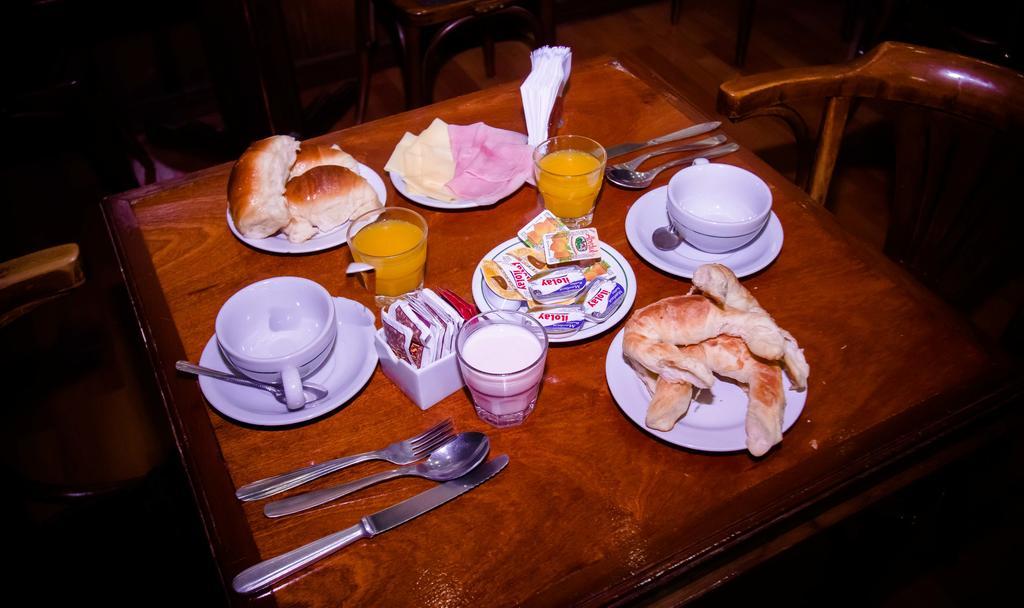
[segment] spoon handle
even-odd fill
[[[233,580],[232,586],[236,592],[246,594],[252,593],[278,582],[293,573],[311,564],[360,539],[372,536],[361,521],[360,523],[302,546],[291,551],[259,563],[239,573]]]
[[[242,385],[259,388],[273,392],[272,388],[270,385],[216,370],[200,366],[184,360],[180,360],[175,363],[176,370],[197,375],[202,375]]]
[[[378,483],[406,475],[412,473],[409,466],[394,469],[333,487],[308,492],[292,497],[268,503],[264,508],[264,512],[267,517],[274,518],[294,514],[321,505]],[[410,465],[413,469],[416,465]]]
[[[733,142],[724,145],[706,150],[678,159],[663,164],[648,171],[644,172],[651,180],[664,170],[681,165],[690,163],[696,159],[701,158],[713,158],[734,152],[739,149],[739,145]]]
[[[616,168],[625,168],[630,170],[634,170],[647,160],[655,156],[672,153],[706,149],[724,143],[727,138],[723,135],[717,135],[696,142],[678,145],[652,151],[644,154],[627,162],[613,166]]]

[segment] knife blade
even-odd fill
[[[625,143],[606,148],[606,154],[607,158],[611,158],[625,154],[645,147],[657,145],[698,135],[717,129],[721,125],[721,121],[712,121],[699,124],[671,133],[640,143]]]
[[[501,455],[487,463],[481,464],[465,475],[432,488],[401,502],[361,519],[360,523],[339,532],[327,536],[286,553],[259,563],[239,573],[234,579],[232,585],[236,592],[244,594],[252,593],[275,583],[311,564],[358,540],[371,537],[396,527],[453,499],[483,483],[501,471],[509,462],[508,455]]]

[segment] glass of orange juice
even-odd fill
[[[352,220],[348,230],[347,238],[355,261],[373,266],[375,277],[375,298],[378,306],[386,306],[396,297],[422,287],[424,280],[428,229],[426,221],[421,215],[412,210],[398,207],[383,207],[365,213]]]
[[[601,189],[607,156],[605,150],[597,141],[581,136],[565,135],[551,138],[541,143],[533,152],[534,168],[537,188],[543,198],[544,206],[571,228],[582,228],[591,224],[598,195]]]

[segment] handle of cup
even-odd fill
[[[301,378],[297,369],[293,366],[289,366],[281,371],[281,379],[287,407],[290,410],[297,410],[304,407],[306,400]]]

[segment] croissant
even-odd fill
[[[725,334],[741,338],[755,355],[770,360],[782,359],[784,351],[784,339],[778,328],[767,314],[718,307],[714,302],[702,296],[675,296],[658,301],[636,312],[625,325],[623,347],[624,354],[650,371],[675,382],[686,381],[700,388],[710,388],[714,381],[712,373],[700,359],[676,347],[695,344]]]
[[[695,288],[721,305],[743,311],[767,314],[750,292],[739,281],[730,268],[720,264],[706,264],[697,268],[692,279]],[[795,339],[788,331],[778,328],[785,341],[783,361],[787,372],[796,389],[806,389],[809,367],[803,353]]]

